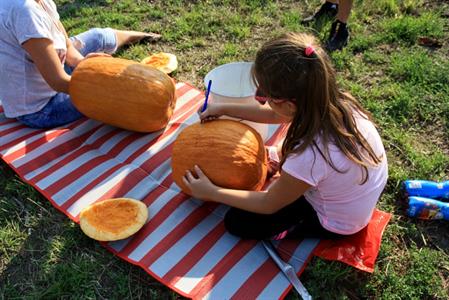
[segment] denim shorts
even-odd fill
[[[40,111],[18,117],[17,120],[26,125],[33,128],[50,128],[60,126],[74,121],[84,116],[74,107],[74,106],[69,95],[64,93],[58,93],[49,100],[49,101]],[[70,38],[73,44],[83,56],[93,52],[103,52],[113,54],[117,49],[117,42],[115,32],[112,28],[95,28]],[[65,69],[68,74],[72,73],[73,69],[65,64]]]

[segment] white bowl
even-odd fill
[[[259,105],[254,98],[256,87],[251,77],[252,62],[233,62],[216,67],[207,74],[204,79],[204,83],[207,88],[209,80],[212,80],[211,90],[209,96],[209,101],[217,103],[250,104],[255,106]],[[268,133],[268,126],[267,124],[245,121],[244,122],[258,131],[264,141],[267,139]]]

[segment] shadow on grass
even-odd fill
[[[20,249],[11,260],[0,276],[0,294],[6,299],[18,299],[23,297],[44,299],[51,298],[97,298],[104,299],[113,298],[117,299],[134,298],[165,299],[174,294],[139,268],[122,261],[110,254],[97,243],[83,236],[76,225],[72,224],[62,216],[52,217],[54,222],[59,224],[48,224],[48,220],[43,220],[30,229],[30,235],[22,244]]]
[[[50,203],[28,185],[19,181],[12,170],[5,163],[1,162],[0,167],[1,172],[0,187],[1,210],[0,231],[2,238],[0,246],[0,264],[1,268],[0,279],[0,299],[28,299],[85,298],[114,299],[143,298],[152,299],[182,299],[179,296],[155,280],[143,270],[116,257],[105,249],[97,242],[85,236],[76,224],[52,207]],[[16,192],[12,191],[6,185],[15,180]]]

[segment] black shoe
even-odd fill
[[[326,1],[315,14],[306,18],[302,20],[301,24],[307,24],[318,20],[324,17],[331,18],[335,17],[337,13],[338,9],[338,4],[331,3]]]
[[[325,44],[325,48],[330,52],[337,50],[341,50],[342,48],[346,46],[349,40],[349,32],[347,27],[346,24],[341,22],[337,20],[332,24],[330,33],[329,38]]]

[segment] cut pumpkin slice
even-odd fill
[[[102,201],[88,206],[80,212],[80,226],[83,232],[88,236],[99,241],[114,241],[124,239],[136,233],[145,224],[148,217],[148,210],[146,205],[142,202],[137,200],[126,198],[116,198]]]
[[[142,65],[143,64],[151,66],[167,74],[171,73],[175,70],[177,69],[178,65],[177,58],[174,54],[162,52],[148,56],[141,61]]]

